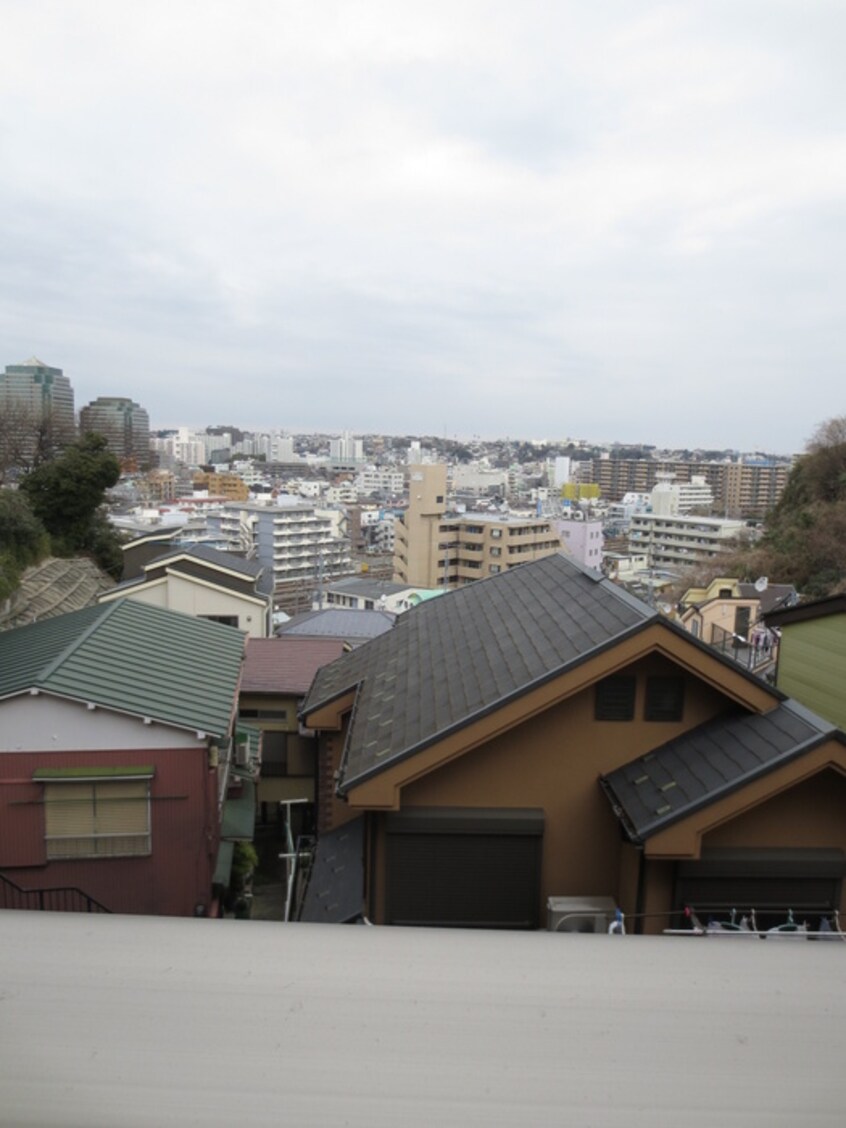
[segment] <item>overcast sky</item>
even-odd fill
[[[714,0],[655,3],[618,0],[427,1],[305,0],[104,0],[0,0],[0,225],[0,364],[18,363],[34,354],[71,377],[78,407],[99,394],[127,394],[147,407],[154,425],[229,423],[308,430],[589,439],[788,452],[800,449],[818,422],[846,412],[846,4],[841,0]]]

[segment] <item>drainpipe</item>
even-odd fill
[[[645,846],[641,844],[637,848],[639,853],[637,887],[635,911],[634,932],[641,935],[643,931],[643,918],[645,895]]]

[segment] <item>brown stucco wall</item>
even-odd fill
[[[714,848],[794,847],[837,847],[846,850],[846,779],[838,771],[825,770],[752,809],[703,836],[703,850]]]
[[[632,860],[627,855],[622,878],[620,826],[598,784],[599,775],[628,762],[723,710],[726,700],[708,685],[688,676],[683,722],[597,722],[594,718],[594,691],[592,686],[412,782],[400,789],[400,809],[414,807],[541,808],[545,813],[541,890],[542,920],[549,895],[605,895],[615,897],[629,914],[635,911],[636,889]],[[660,654],[652,654],[631,664],[626,670],[638,678],[636,717],[642,717],[647,675],[677,673],[677,668]],[[380,877],[376,887],[375,915],[381,918]],[[502,724],[502,709],[490,721]]]

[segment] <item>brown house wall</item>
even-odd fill
[[[651,839],[646,846],[648,857],[645,868],[645,913],[666,914],[671,910],[676,858],[696,859],[702,852],[713,849],[841,849],[846,855],[846,777],[841,766],[830,766],[843,756],[843,748],[835,741],[811,751],[800,760],[785,766]],[[667,919],[646,920],[645,932],[660,932]],[[845,882],[839,911],[846,914],[846,886]]]
[[[703,836],[702,844],[703,850],[714,848],[795,847],[839,847],[846,852],[846,779],[838,771],[826,770],[750,810]]]
[[[599,722],[594,719],[594,691],[592,686],[402,788],[401,807],[540,808],[545,814],[540,902],[544,911],[547,897],[555,895],[608,895],[617,899],[627,913],[635,912],[636,878],[632,876],[633,861],[629,856],[621,868],[622,839],[619,824],[598,784],[599,775],[622,765],[709,718],[725,708],[725,699],[710,687],[689,676],[687,680],[683,722]],[[675,672],[676,668],[657,653],[635,662],[625,671],[638,677],[636,717],[642,719],[647,675]],[[378,897],[383,876],[380,871],[376,886],[375,916],[380,919],[382,907]]]
[[[0,871],[23,888],[77,887],[113,912],[192,916],[199,904],[208,913],[218,836],[216,788],[216,772],[209,769],[206,748],[189,749],[54,753],[14,753],[0,756]],[[44,815],[41,785],[31,783],[33,774],[39,768],[138,766],[153,765],[155,772],[151,785],[151,856],[141,857],[78,859],[47,861],[44,836]]]

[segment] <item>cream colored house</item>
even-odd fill
[[[143,565],[142,575],[122,583],[104,593],[98,602],[105,602],[119,598],[130,598],[144,603],[235,627],[253,638],[264,638],[271,634],[272,591],[261,563],[202,546],[176,549]]]

